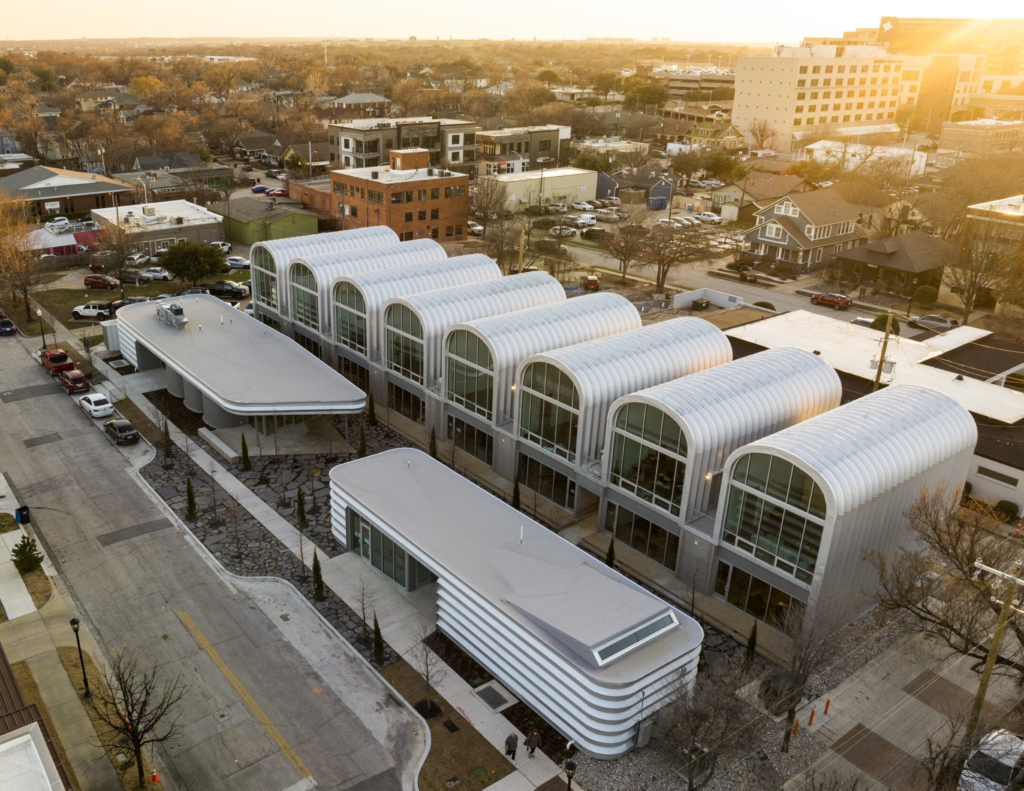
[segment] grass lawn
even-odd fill
[[[27,323],[17,323],[18,328],[25,336],[32,337],[40,337],[40,322],[37,320]],[[49,324],[44,321],[43,328],[48,337],[52,337],[53,329]]]
[[[458,789],[480,789],[493,784],[513,771],[513,765],[470,724],[440,696],[430,690],[443,713],[428,720],[431,736],[431,749],[419,776],[419,788],[423,791],[447,791],[449,780],[458,779]],[[408,663],[403,660],[389,666],[381,672],[384,677],[411,705],[423,700],[425,691],[423,679]],[[456,732],[449,732],[442,723],[449,719],[459,727]]]
[[[23,580],[36,608],[38,609],[45,605],[49,600],[53,591],[51,583],[42,568],[40,568],[22,575]]]

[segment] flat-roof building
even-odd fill
[[[161,249],[166,249],[181,241],[195,241],[204,244],[224,240],[223,218],[210,210],[186,200],[167,201],[110,208],[96,208],[91,210],[91,216],[102,231],[118,226],[132,230],[133,249],[149,254]]]
[[[515,173],[507,173],[481,177],[481,181],[492,179],[504,187],[506,194],[506,209],[514,212],[523,211],[532,206],[545,206],[555,202],[567,204],[577,201],[584,201],[597,197],[597,172],[571,167],[563,167]]]
[[[978,155],[983,156],[1007,153],[1024,148],[1024,120],[1003,120],[987,118],[965,121],[943,123],[938,145],[940,150],[955,152],[959,155]]]
[[[643,723],[685,689],[695,674],[703,632],[693,619],[422,452],[401,448],[337,466],[331,470],[332,529],[336,539],[405,589],[436,586],[438,628],[584,753],[599,758],[615,758],[629,751],[643,739]]]

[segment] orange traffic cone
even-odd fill
[[[156,767],[154,765],[150,779],[150,784],[158,784],[162,781],[159,775],[158,775]]]

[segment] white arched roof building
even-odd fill
[[[311,326],[300,313],[300,303],[307,303],[308,299],[300,300],[296,298],[295,289],[300,289],[308,293],[315,293],[317,300],[318,323],[322,335],[329,338],[333,335],[333,311],[331,307],[333,283],[342,275],[388,269],[397,267],[443,260],[447,257],[446,251],[435,241],[428,238],[379,246],[302,255],[295,257],[284,267],[285,279],[288,285],[288,318]]]
[[[724,461],[737,446],[748,443],[840,406],[843,389],[837,373],[821,357],[797,348],[781,348],[756,354],[623,396],[612,404],[607,422],[603,471],[605,485],[619,485],[639,498],[671,512],[681,524],[692,522],[716,507]],[[629,478],[620,457],[629,450],[613,440],[617,434],[680,459],[685,469],[685,479],[678,483],[668,510],[651,491]],[[659,435],[653,425],[662,425],[662,416],[673,421],[679,430]],[[617,467],[618,484],[612,481],[613,470]],[[704,531],[710,534],[713,526],[708,524]],[[658,437],[669,437],[662,443]]]
[[[928,387],[894,385],[734,450],[726,462],[716,528],[721,558],[745,567],[774,585],[777,577],[801,588],[810,611],[825,590],[831,601],[850,602],[851,618],[871,603],[863,595],[877,587],[877,573],[862,557],[867,550],[889,555],[910,541],[905,512],[918,498],[923,487],[931,490],[945,482],[951,489],[965,481],[977,438],[977,426],[971,414],[955,400]],[[799,530],[790,530],[790,524],[800,524]]]
[[[614,335],[530,356],[521,362],[516,377],[517,386],[516,415],[518,436],[562,457],[579,468],[595,473],[605,434],[605,420],[611,403],[622,395],[728,362],[732,359],[732,349],[725,334],[706,320],[695,318],[676,318]],[[524,423],[524,398],[532,393],[545,396],[541,400],[562,405],[575,414],[566,419],[569,429],[564,443],[560,434],[553,444],[549,437],[539,436]],[[544,373],[552,368],[561,373],[555,385]],[[560,422],[555,428],[560,433],[565,421]],[[541,378],[535,384],[530,377],[534,374]],[[542,422],[549,426],[547,415],[543,413]]]
[[[556,279],[544,272],[530,272],[503,277],[499,279],[389,299],[385,305],[383,335],[386,367],[395,370],[403,366],[393,365],[392,354],[393,344],[388,344],[387,337],[390,331],[400,332],[419,345],[422,384],[430,388],[440,387],[443,338],[447,329],[455,323],[566,300],[564,288]],[[396,325],[401,316],[404,329]]]
[[[635,329],[641,326],[640,315],[632,303],[623,296],[609,292],[584,296],[531,308],[455,324],[449,328],[444,345],[445,358],[453,357],[453,363],[446,363],[442,369],[445,381],[444,391],[455,396],[454,402],[483,416],[496,426],[512,421],[517,367],[523,359],[533,354]],[[487,408],[491,417],[452,391],[453,382],[449,381],[449,366],[464,356],[458,353],[463,341],[458,332],[473,334],[483,344],[489,364],[476,367],[490,370],[493,397]]]
[[[471,283],[501,279],[501,270],[491,258],[481,254],[470,254],[424,263],[402,266],[390,269],[348,274],[336,278],[332,288],[335,340],[372,360],[380,361],[384,304],[391,298],[454,287]],[[350,337],[342,337],[342,322],[339,318],[338,311],[353,313],[356,323],[362,318],[362,327],[355,329],[364,336],[364,343],[353,342]],[[416,241],[403,244],[412,245]]]
[[[394,244],[399,242],[399,236],[387,226],[371,227],[258,242],[252,245],[250,252],[254,288],[253,294],[256,301],[276,311],[282,316],[287,315],[287,290],[279,287],[278,280],[285,277],[285,268],[295,257],[335,251],[349,250]]]

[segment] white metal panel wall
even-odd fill
[[[119,318],[117,320],[118,335],[120,343],[120,351],[123,357],[135,367],[138,365],[137,358],[136,343],[138,339],[136,335],[126,322]]]
[[[409,308],[419,317],[424,335],[424,370],[425,386],[430,389],[440,388],[443,337],[448,328],[455,323],[566,300],[564,288],[556,279],[541,271],[503,277],[497,280],[465,285],[407,296],[389,299],[385,305],[384,316],[392,304],[402,304]],[[382,333],[386,333],[386,328],[382,327]]]
[[[700,640],[690,649],[630,684],[603,684],[586,673],[527,628],[450,573],[438,559],[425,556],[396,529],[368,515],[372,523],[438,577],[438,626],[468,653],[568,739],[572,739],[583,752],[597,758],[612,759],[633,749],[638,723],[666,705],[680,684],[689,684],[696,674]],[[339,542],[347,546],[347,507],[365,515],[366,511],[333,479],[331,485],[332,533]],[[689,616],[674,609],[677,619],[695,629]],[[640,591],[640,587],[623,577],[620,581]]]
[[[447,358],[448,337],[452,332],[461,329],[474,333],[485,342],[490,351],[494,368],[494,425],[504,423],[502,416],[513,416],[515,375],[519,362],[529,355],[639,328],[641,324],[640,314],[629,300],[615,293],[600,293],[453,325],[448,330],[442,347]],[[447,363],[442,365],[442,378],[447,376]]]
[[[572,378],[579,394],[580,412],[577,433],[577,468],[599,459],[605,437],[605,421],[612,402],[622,395],[728,362],[732,359],[732,348],[725,334],[709,322],[695,318],[678,318],[626,332],[527,357],[520,363],[516,374],[517,390],[515,413],[518,419],[523,372],[526,366],[535,362],[544,362],[558,367]]]
[[[332,303],[334,286],[343,281],[353,283],[361,291],[365,303],[367,322],[366,332],[369,359],[379,360],[383,342],[383,308],[388,299],[469,284],[501,279],[501,268],[490,258],[481,254],[469,254],[426,263],[399,267],[392,269],[354,274],[338,277],[332,286]]]
[[[841,403],[842,387],[836,371],[818,355],[797,348],[779,348],[755,354],[624,396],[613,403],[607,417],[605,447],[610,447],[616,416],[621,408],[631,402],[641,402],[655,406],[676,420],[687,442],[686,478],[682,494],[684,508],[680,516],[680,523],[696,518],[693,512],[706,513],[718,504],[709,502],[713,483],[705,476],[721,471],[726,459],[733,449],[838,407]],[[605,486],[610,485],[610,464],[605,464],[603,472]]]

